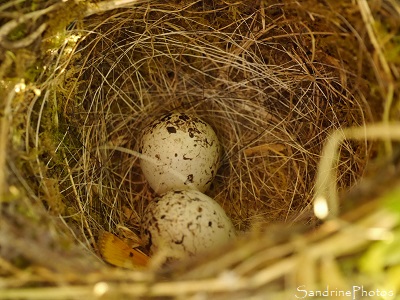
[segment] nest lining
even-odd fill
[[[339,59],[348,59],[350,53],[341,53],[332,44],[334,38],[354,43],[352,37],[344,33],[327,18],[316,15],[314,32],[308,32],[291,7],[270,6],[270,15],[266,16],[242,2],[239,8],[234,5],[206,11],[199,3],[184,7],[163,4],[119,11],[85,20],[81,30],[77,28],[70,33],[83,36],[70,57],[72,62],[65,67],[74,78],[66,77],[63,108],[65,120],[72,129],[74,143],[82,144],[77,154],[71,157],[75,161],[71,166],[73,182],[88,218],[97,220],[88,222],[89,228],[113,230],[117,224],[126,224],[137,230],[144,207],[153,196],[142,175],[137,157],[116,151],[112,147],[135,149],[143,127],[167,111],[182,111],[200,116],[214,128],[224,148],[222,164],[212,188],[207,193],[221,204],[232,218],[237,229],[243,231],[278,222],[316,224],[309,208],[316,169],[322,145],[329,133],[336,129],[353,125],[361,125],[373,118],[367,104],[362,99],[363,80],[350,70],[344,69]],[[369,149],[365,143],[346,142],[342,150],[340,168],[339,187],[345,190],[354,184],[363,172]],[[313,48],[316,41],[328,48],[327,52]],[[268,26],[262,23],[268,19]]]

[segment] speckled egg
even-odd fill
[[[169,259],[175,259],[193,255],[225,244],[236,236],[235,230],[231,221],[221,206],[214,200],[201,192],[193,190],[181,190],[177,191],[170,191],[160,198],[157,198],[149,204],[145,211],[142,224],[142,238],[149,248],[151,254],[156,254],[160,249],[164,251]]]
[[[173,189],[196,189],[202,192],[206,191],[214,178],[219,166],[221,152],[221,148],[217,136],[211,126],[199,118],[183,113],[170,113],[155,121],[145,128],[141,139],[139,143],[139,152],[144,155],[140,160],[140,166],[149,184],[156,193],[161,194]]]

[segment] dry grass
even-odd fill
[[[0,281],[0,288],[16,287],[0,298],[51,299],[140,296],[197,298],[209,291],[216,300],[234,292],[237,298],[262,297],[266,290],[274,292],[274,299],[292,296],[297,285],[305,284],[314,288],[330,284],[344,288],[351,285],[340,265],[341,261],[359,254],[372,242],[368,232],[371,227],[383,228],[388,232],[398,229],[398,218],[379,206],[378,199],[354,201],[363,204],[358,208],[343,202],[348,215],[331,222],[321,224],[314,215],[312,205],[316,175],[324,143],[333,132],[341,143],[340,154],[333,152],[330,167],[339,157],[337,175],[329,187],[335,190],[325,197],[340,198],[363,177],[369,158],[393,153],[392,135],[385,136],[385,149],[380,149],[357,134],[357,141],[347,140],[353,136],[345,127],[358,127],[382,119],[386,127],[390,121],[398,118],[399,66],[393,55],[400,8],[394,1],[370,3],[360,0],[352,4],[321,4],[317,1],[288,2],[268,1],[175,1],[168,4],[123,0],[94,3],[66,4],[69,8],[57,9],[65,4],[51,1],[33,14],[44,26],[36,26],[22,43],[33,51],[20,64],[21,73],[10,71],[18,66],[4,53],[0,75],[8,80],[2,89],[5,100],[0,137],[0,194],[5,195],[2,204],[0,273],[7,279]],[[121,149],[135,150],[142,128],[160,115],[174,109],[198,115],[213,126],[224,148],[222,165],[209,194],[221,204],[232,218],[237,229],[247,235],[229,247],[189,263],[184,262],[168,269],[139,272],[113,270],[101,264],[94,254],[98,254],[96,239],[100,229],[116,232],[121,224],[139,233],[142,211],[154,196],[141,173],[137,156]],[[29,81],[24,68],[32,59],[40,60],[33,80]],[[49,28],[42,43],[31,43],[44,28]],[[20,45],[8,42],[0,44],[11,49]],[[30,289],[18,289],[35,285],[56,286]],[[66,290],[58,286],[65,283],[77,285]],[[327,272],[334,275],[331,283],[322,275]],[[41,12],[56,11],[47,20]],[[6,6],[1,7],[5,18],[10,9]],[[29,256],[23,251],[35,243]],[[26,77],[26,83],[11,78]],[[314,229],[306,234],[304,227]],[[55,30],[68,25],[68,30]],[[83,279],[79,272],[89,274]],[[15,89],[17,83],[22,92]]]
[[[350,35],[341,33],[329,20],[322,18],[320,28],[315,28],[315,32],[304,32],[305,25],[290,14],[295,9],[287,5],[284,15],[281,5],[272,5],[263,9],[275,10],[276,16],[261,15],[261,10],[251,10],[246,4],[224,6],[220,9],[208,9],[196,2],[186,6],[163,5],[145,6],[87,20],[82,26],[89,34],[76,30],[83,37],[73,54],[81,58],[73,60],[79,67],[68,65],[67,69],[74,70],[73,84],[68,82],[66,98],[63,108],[65,118],[82,145],[79,156],[70,156],[73,180],[65,180],[75,187],[88,216],[97,215],[102,222],[97,227],[115,228],[115,224],[129,222],[123,214],[125,206],[139,215],[151,195],[138,167],[136,157],[110,150],[110,146],[135,149],[142,127],[155,117],[172,110],[182,110],[199,115],[210,123],[219,135],[225,151],[222,166],[213,188],[210,192],[229,212],[239,230],[247,230],[261,220],[265,224],[272,222],[307,222],[312,215],[309,209],[316,167],[322,143],[330,131],[351,125],[361,125],[372,118],[368,105],[358,97],[362,80],[348,70],[343,70],[337,58],[312,47],[317,37],[328,40],[332,37],[351,39]],[[342,188],[350,187],[362,173],[369,148],[363,144],[345,144],[339,184]],[[137,225],[138,218],[133,218],[133,225]]]

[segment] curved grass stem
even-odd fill
[[[337,130],[330,136],[323,150],[320,163],[319,162],[315,186],[314,207],[314,212],[317,217],[321,219],[330,218],[337,218],[339,211],[339,203],[337,189],[337,172],[336,170],[338,159],[339,148],[342,142],[346,140],[381,140],[385,141],[390,140],[400,140],[400,123],[396,123],[388,124],[384,122],[362,127],[353,127]]]

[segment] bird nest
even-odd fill
[[[370,265],[373,255],[392,252],[398,241],[398,216],[386,209],[398,210],[393,202],[398,172],[397,145],[391,141],[399,138],[398,127],[392,121],[398,118],[398,40],[400,8],[394,1],[368,3],[364,0],[346,4],[314,1],[178,1],[154,3],[150,1],[54,1],[44,3],[12,1],[0,7],[2,22],[0,44],[3,49],[0,72],[3,96],[0,159],[1,232],[0,239],[0,285],[7,299],[71,299],[105,297],[162,297],[204,299],[246,298],[265,299],[266,293],[279,297],[301,297],[324,291],[334,297],[342,290],[365,296],[364,292],[395,294],[399,284],[394,274],[387,285],[366,279],[367,275],[382,276],[387,269],[396,275],[398,256]],[[173,110],[198,116],[213,127],[223,147],[222,162],[212,186],[206,193],[224,208],[239,233],[238,240],[224,248],[164,268],[150,258],[150,266],[143,270],[126,270],[106,265],[100,258],[98,238],[102,231],[112,232],[126,241],[139,233],[143,211],[155,195],[145,180],[139,165],[138,143],[145,125]],[[376,139],[383,139],[383,143],[371,143]],[[356,270],[362,274],[353,280]],[[328,216],[330,221],[320,222]]]

